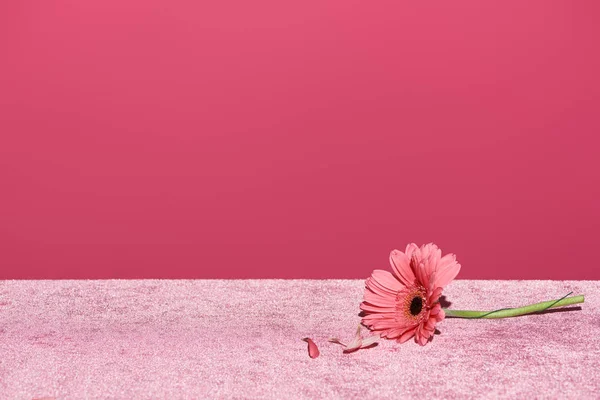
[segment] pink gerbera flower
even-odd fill
[[[432,339],[436,324],[444,319],[445,315],[439,302],[444,287],[454,279],[460,270],[460,266],[454,254],[448,254],[441,258],[441,250],[432,243],[419,247],[413,243],[407,246],[405,252],[394,250],[389,255],[393,273],[382,270],[374,270],[371,277],[367,279],[364,300],[359,307],[365,312],[362,323],[370,329],[379,332],[382,337],[396,340],[402,344],[414,336],[417,343],[424,345]]]

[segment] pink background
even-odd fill
[[[600,2],[592,1],[405,2],[401,1],[150,1],[146,0],[1,1],[0,5],[0,278],[163,278],[366,277],[373,268],[387,268],[388,252],[409,242],[435,242],[446,252],[455,252],[463,267],[459,278],[600,279],[597,255],[600,223],[599,199],[600,57]]]

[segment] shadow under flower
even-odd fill
[[[448,308],[450,307],[452,303],[449,301],[447,299],[445,295],[442,295],[439,300],[439,302],[442,308]]]

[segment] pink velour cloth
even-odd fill
[[[347,342],[355,335],[364,282],[357,280],[122,280],[72,281],[0,281],[0,399],[54,398],[59,399],[81,399],[294,398],[420,398],[598,398],[600,394],[600,281],[453,281],[443,293],[454,309],[491,309],[517,306],[560,297],[571,291],[588,296],[580,309],[498,320],[446,319],[438,325],[440,333],[424,348],[411,341],[402,345],[385,340],[375,347],[344,355],[341,346],[327,341],[332,336]],[[313,360],[308,356],[306,336],[318,345],[321,355]]]

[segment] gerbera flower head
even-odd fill
[[[445,315],[439,302],[444,287],[454,279],[460,270],[460,266],[454,254],[441,255],[441,251],[435,244],[431,243],[419,247],[411,242],[404,252],[393,250],[390,255],[392,273],[382,270],[374,270],[371,276],[366,281],[364,300],[359,307],[365,312],[361,322],[373,331],[377,331],[384,338],[395,339],[402,344],[413,337],[418,344],[425,345],[432,339],[436,324],[444,319]]]

